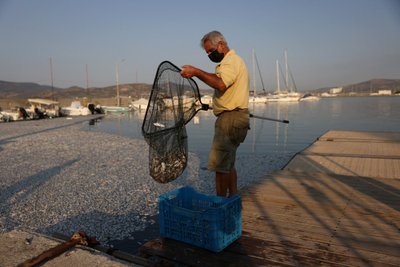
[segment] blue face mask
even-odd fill
[[[216,49],[208,55],[209,59],[213,62],[217,63],[221,62],[224,57],[224,53],[219,53],[217,49]]]

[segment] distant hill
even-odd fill
[[[320,88],[312,91],[318,93],[328,92],[330,88],[337,87],[342,87],[343,89],[342,93],[345,94],[355,93],[360,94],[364,94],[375,93],[381,90],[392,90],[392,93],[400,92],[400,79],[374,79],[362,82],[348,85],[340,85],[329,87]]]
[[[19,98],[36,97],[43,96],[49,94],[51,94],[52,90],[52,86],[41,85],[34,83],[9,82],[5,81],[0,81],[0,98]],[[54,90],[58,90],[60,89],[56,89]]]
[[[53,96],[57,99],[64,98],[87,97],[105,98],[114,97],[116,96],[116,86],[112,86],[100,88],[83,88],[76,86],[64,89],[60,88],[53,88],[50,86],[33,83],[26,83],[14,82],[0,81],[0,98],[7,99],[22,99],[38,97],[43,98],[52,98]],[[152,86],[148,84],[122,84],[119,86],[120,90],[120,96],[130,96],[133,98],[145,97],[149,95]]]
[[[0,81],[0,99],[16,99],[39,98],[53,98],[53,93],[55,99],[72,98],[80,98],[84,97],[93,98],[116,98],[116,85],[106,87],[90,88],[86,89],[81,87],[75,86],[67,88],[52,88],[51,86],[36,84],[38,83],[28,83],[14,82]],[[141,83],[134,83],[130,84],[123,84],[119,85],[121,98],[131,96],[132,99],[137,99],[143,97],[149,97],[151,91],[152,85]],[[200,89],[202,94],[212,94],[214,90],[208,89]]]
[[[100,98],[110,98],[115,97],[117,93],[116,90],[116,86],[112,86],[100,88],[89,88],[87,89],[75,86],[57,91],[56,98],[81,97],[86,97],[93,98],[93,97]],[[148,97],[151,91],[152,85],[146,84],[120,84],[119,87],[119,93],[121,97],[126,96],[130,96],[134,99],[142,97]]]
[[[76,86],[68,88],[53,88],[47,85],[42,85],[35,83],[28,83],[14,82],[0,81],[0,99],[23,99],[40,97],[41,98],[52,98],[54,93],[54,99],[89,97],[87,98],[112,98],[116,96],[116,85],[100,88],[90,88],[86,89],[81,87]],[[360,94],[367,94],[375,92],[379,90],[388,89],[392,90],[392,93],[400,92],[400,79],[373,79],[368,81],[347,85],[340,85],[312,90],[311,92],[318,93],[328,92],[332,87],[342,87],[343,89],[342,93],[345,94],[355,93]],[[148,97],[153,86],[149,84],[136,84],[122,84],[119,86],[120,90],[120,96],[123,97],[131,96],[132,99],[137,99],[141,97]],[[213,90],[209,89],[201,90],[201,94],[212,94]]]

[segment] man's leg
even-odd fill
[[[235,168],[233,168],[229,174],[229,182],[228,186],[229,190],[229,195],[227,196],[231,197],[238,194],[237,183],[237,173]]]
[[[228,173],[226,173],[216,172],[216,192],[218,196],[222,196],[225,197],[229,196],[230,197],[238,194],[237,183],[237,173],[235,168],[234,168]],[[229,195],[228,193],[229,190]]]
[[[228,173],[216,172],[216,193],[219,197],[220,196],[226,197],[228,192],[230,177],[231,173]]]

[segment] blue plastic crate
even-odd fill
[[[221,251],[241,236],[242,229],[241,210],[241,199],[239,195],[229,198],[200,194],[190,187],[184,187],[167,193],[159,197],[159,210],[160,232],[161,236],[184,242],[216,252]]]

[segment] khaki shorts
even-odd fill
[[[247,109],[240,110],[237,110],[224,112],[219,115],[215,123],[215,130],[213,142],[208,161],[208,170],[223,173],[229,173],[234,167],[236,155],[236,151],[238,147],[245,139],[249,126],[249,113]]]

